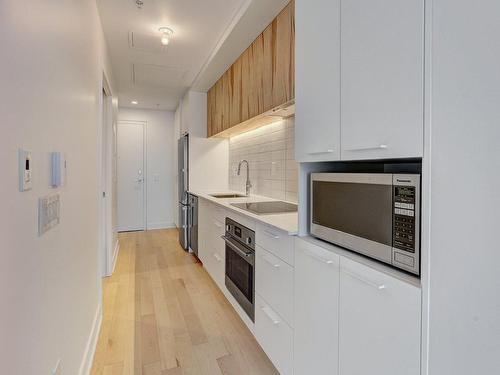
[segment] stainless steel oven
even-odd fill
[[[225,284],[227,288],[250,318],[254,322],[255,307],[255,232],[226,217],[226,231],[223,237],[225,241]]]
[[[312,173],[311,178],[311,206],[310,229],[312,235],[338,245],[389,264],[417,275],[420,274],[420,174],[320,173]]]

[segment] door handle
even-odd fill
[[[346,151],[358,151],[377,150],[381,150],[386,149],[389,147],[385,144],[381,144],[376,146],[371,146],[356,148],[346,149]]]
[[[334,152],[334,149],[328,149],[326,150],[313,152],[309,152],[306,154],[312,155],[316,155],[332,153]]]
[[[270,237],[274,239],[278,239],[280,238],[279,235],[277,235],[273,233],[266,230],[263,230],[263,233]]]
[[[267,256],[263,255],[261,257],[265,262],[269,264],[273,267],[275,268],[279,268],[280,266],[280,265],[273,262],[269,259],[268,258]]]
[[[309,251],[305,251],[305,254],[314,259],[322,263],[324,263],[330,265],[336,263],[332,260],[326,259],[322,257],[318,256],[313,253]]]
[[[267,317],[271,320],[274,325],[278,325],[280,322],[279,318],[278,317],[270,308],[266,306],[262,306],[261,309]]]
[[[382,290],[386,289],[386,288],[385,284],[378,284],[372,281],[366,279],[358,275],[343,268],[342,271],[346,274],[355,279],[362,282],[363,283],[372,287],[379,290]]]

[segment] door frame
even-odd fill
[[[114,244],[116,228],[114,228],[113,221],[114,188],[115,180],[113,176],[115,169],[113,164],[115,151],[115,144],[116,136],[115,132],[113,100],[112,92],[105,73],[103,71],[102,82],[102,86],[99,98],[101,111],[100,114],[101,120],[98,129],[98,194],[98,238],[99,260],[102,277],[110,276],[113,272],[119,248],[117,238]]]
[[[133,124],[142,126],[143,140],[143,177],[143,214],[142,229],[138,229],[139,231],[143,231],[147,230],[147,191],[148,187],[147,170],[147,144],[146,140],[147,134],[147,121],[139,120],[124,120],[120,119],[117,123],[117,144],[118,142],[118,136],[120,128],[120,124]],[[120,230],[120,228],[117,228],[118,231],[128,231],[126,230]],[[120,182],[117,180],[117,187]]]

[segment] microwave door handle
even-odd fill
[[[382,290],[386,289],[386,288],[385,284],[378,284],[374,282],[367,280],[364,278],[349,271],[348,271],[344,268],[341,270],[346,274],[355,279],[362,282],[363,283],[381,291]]]

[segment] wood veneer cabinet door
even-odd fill
[[[231,81],[230,77],[231,73],[230,68],[222,75],[222,130],[226,130],[230,127],[231,99],[232,94]]]
[[[208,91],[207,96],[207,131],[208,137],[209,137],[215,134],[215,128],[214,130],[215,120],[215,115],[216,111],[215,104],[215,88],[213,87]]]
[[[222,79],[220,79],[216,82],[215,86],[215,112],[213,128],[214,132],[213,134],[219,134],[223,129],[223,109],[224,105],[223,100],[223,90]]]
[[[241,122],[241,107],[242,103],[241,99],[242,83],[242,72],[241,65],[242,67],[241,59],[238,59],[232,66],[230,69],[230,91],[231,96],[230,101],[230,111],[229,126],[235,125]]]
[[[291,1],[282,11],[273,22],[274,57],[273,72],[273,107],[283,104],[294,98],[294,49],[293,47],[295,35],[294,14],[294,1]]]
[[[241,71],[242,69],[241,78],[242,79],[241,86],[241,96],[242,100],[241,113],[241,121],[247,121],[250,117],[250,99],[252,95],[253,85],[251,81],[251,73],[250,69],[251,59],[251,49],[249,48],[243,52],[239,59],[241,62]]]
[[[262,71],[262,81],[263,113],[273,108],[273,63],[274,59],[273,38],[273,25],[271,24],[266,28],[262,34],[262,41],[263,59],[262,61],[263,65],[261,69]]]

